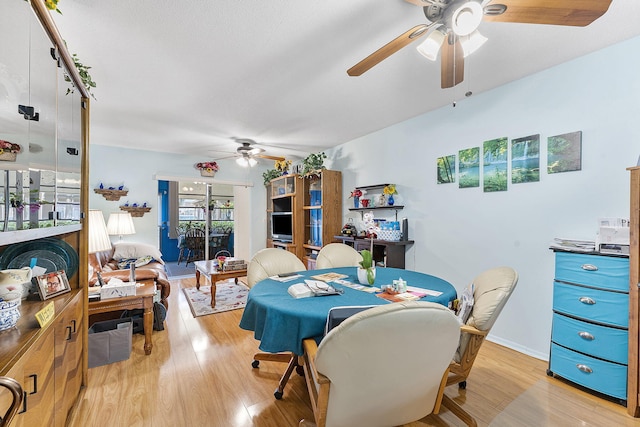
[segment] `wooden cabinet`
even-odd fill
[[[334,236],[339,233],[342,227],[342,180],[341,171],[324,170],[318,175],[304,178],[304,211],[303,261],[309,269],[315,269],[315,256],[323,246],[335,241]]]
[[[557,251],[553,297],[553,321],[551,349],[548,374],[557,375],[588,388],[615,398],[622,402],[626,402],[627,394],[628,313],[626,309],[629,303],[628,285],[629,279],[629,258],[588,254],[573,253]]]
[[[297,174],[287,175],[273,179],[267,186],[267,247],[278,247],[289,251],[295,254],[311,269],[316,266],[312,254],[317,252],[325,245],[334,241],[333,236],[340,231],[342,224],[342,180],[340,171],[325,170],[318,175],[304,178]],[[287,230],[287,223],[291,224]]]
[[[640,167],[629,168],[630,172],[630,242],[629,265],[629,323],[628,328],[629,338],[628,343],[627,410],[628,414],[634,417],[640,417],[640,300],[639,296],[640,276]]]
[[[84,294],[82,290],[75,290],[53,300],[57,315],[51,323],[40,330],[35,319],[35,313],[43,308],[48,302],[25,301],[21,310],[22,315],[16,328],[3,332],[3,346],[0,352],[0,375],[10,376],[20,382],[24,391],[23,408],[14,419],[11,426],[31,426],[38,425],[65,426],[68,414],[77,398],[82,384],[83,346],[86,328],[83,311]],[[0,393],[0,403],[3,409],[8,405],[8,393],[3,389]]]
[[[18,381],[24,389],[23,411],[11,420],[11,426],[64,426],[69,413],[87,379],[87,330],[85,318],[87,310],[86,281],[88,274],[87,229],[83,225],[83,213],[88,212],[88,172],[89,96],[60,35],[43,1],[24,2],[16,1],[3,3],[3,12],[0,16],[1,51],[0,58],[5,71],[2,85],[6,90],[6,108],[0,108],[0,140],[20,144],[21,151],[14,160],[0,161],[0,252],[13,243],[31,241],[46,237],[54,237],[65,241],[78,252],[79,270],[68,280],[72,291],[45,301],[23,301],[20,307],[21,316],[16,326],[0,333],[0,376],[8,376]],[[53,303],[55,314],[52,322],[40,328],[34,314]],[[8,395],[4,388],[0,392],[0,414],[8,407]]]

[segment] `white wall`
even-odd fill
[[[352,141],[329,151],[328,167],[343,171],[344,205],[345,216],[355,216],[346,209],[354,202],[346,196],[355,185],[398,183],[399,203],[406,206],[398,215],[409,219],[410,236],[416,243],[407,251],[407,268],[436,275],[450,281],[460,291],[482,270],[508,264],[520,273],[519,284],[492,331],[491,339],[543,359],[548,359],[552,312],[552,283],[554,275],[554,256],[547,246],[557,236],[595,239],[598,217],[629,216],[629,176],[625,168],[636,164],[640,150],[640,99],[639,58],[633,52],[640,52],[640,37],[498,88],[458,102],[456,107],[449,106]],[[481,145],[483,141],[501,137],[517,138],[540,133],[541,150],[541,177],[538,183],[509,184],[507,192],[484,193],[482,188],[459,189],[457,184],[436,184],[436,158]],[[583,131],[581,171],[556,174],[546,174],[546,137],[579,130]]]
[[[153,177],[157,175],[196,180],[201,176],[193,165],[198,162],[208,160],[200,156],[192,156],[118,148],[101,145],[93,139],[90,148],[90,189],[98,188],[101,182],[106,187],[124,185],[129,194],[118,201],[107,201],[100,195],[90,190],[89,204],[91,209],[101,209],[108,221],[109,213],[119,211],[119,206],[127,202],[141,204],[147,202],[153,209],[141,218],[133,218],[136,234],[131,236],[123,236],[123,240],[149,243],[157,246],[159,242],[158,182]],[[228,183],[257,183],[253,186],[247,186],[245,191],[237,195],[239,203],[242,198],[241,206],[236,205],[235,242],[247,256],[266,246],[266,221],[264,214],[266,207],[266,195],[261,175],[266,166],[246,169],[240,167],[232,160],[219,162],[220,170],[213,180]],[[240,212],[240,208],[247,210],[251,213],[248,217]],[[260,217],[256,217],[256,212],[263,213]],[[117,241],[118,237],[112,237],[112,241]]]

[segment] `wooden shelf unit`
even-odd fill
[[[640,276],[640,167],[630,167],[630,174],[630,242],[629,265],[630,270],[629,279],[629,314],[628,337],[628,360],[627,383],[627,413],[634,417],[640,417],[640,370],[639,366],[640,350],[640,300],[639,296]]]
[[[100,194],[108,201],[116,201],[120,200],[120,198],[127,195],[128,194],[128,190],[109,189],[103,189],[98,188],[94,189],[94,193]]]
[[[335,241],[334,236],[340,232],[342,225],[342,179],[341,172],[325,169],[318,175],[303,178],[299,175],[287,175],[273,179],[267,186],[267,247],[279,247],[294,253],[311,269],[315,268],[315,260],[312,255],[317,252],[325,245]],[[271,231],[271,213],[276,212],[288,212],[292,213],[292,242],[280,242],[272,240]]]

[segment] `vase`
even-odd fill
[[[217,171],[215,171],[211,169],[201,169],[200,172],[202,177],[214,177],[216,172]]]
[[[394,200],[393,195],[389,195],[387,199],[387,202],[389,206],[393,206],[394,204]]]
[[[373,285],[375,280],[376,272],[376,267],[371,267],[367,269],[361,267],[357,267],[357,277],[360,284],[367,285]]]
[[[360,207],[359,198],[360,197],[354,197],[354,208],[356,208],[356,209]]]
[[[366,208],[369,206],[369,199],[363,199],[362,201],[362,205],[365,209]]]

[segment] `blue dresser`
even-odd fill
[[[629,296],[629,258],[556,251],[555,276],[553,294],[553,319],[551,348],[548,374],[559,376],[582,386],[618,399],[626,405],[627,391],[627,379]]]

